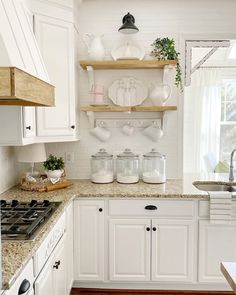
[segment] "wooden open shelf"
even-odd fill
[[[86,60],[82,60],[80,61],[80,65],[85,71],[88,66],[94,67],[92,68],[95,69],[99,69],[97,70],[108,69],[157,69],[162,68],[167,65],[171,65],[173,66],[177,65],[175,60],[160,60],[162,61],[154,60],[116,60],[118,61],[110,60],[100,61]]]
[[[81,112],[82,111],[89,112],[87,111],[96,112],[126,112],[130,111],[135,112],[157,112],[172,111],[177,110],[177,107],[175,106],[132,106],[134,107],[126,106],[118,106],[111,105],[107,106],[84,106],[80,107]]]

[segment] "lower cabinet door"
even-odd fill
[[[74,258],[75,280],[86,281],[104,281],[104,210],[104,201],[98,200],[75,200],[74,203]]]
[[[35,282],[35,295],[66,295],[66,282],[67,274],[66,276],[65,251],[65,238],[63,237],[60,241],[49,259],[46,264],[43,268]]]
[[[150,220],[148,219],[110,219],[109,228],[109,280],[126,281],[146,281],[150,280],[150,243],[151,239]]]
[[[57,295],[54,292],[53,273],[52,269],[53,265],[53,260],[51,257],[44,267],[42,271],[38,277],[35,282],[35,295],[50,295],[54,294]]]
[[[213,224],[208,220],[203,220],[199,222],[199,281],[201,282],[222,283],[226,282],[220,270],[220,262],[225,262],[236,261],[236,221],[232,221],[231,224]]]
[[[194,237],[193,226],[193,222],[190,220],[160,220],[152,219],[152,256],[151,260],[152,268],[152,281],[172,281],[188,282],[192,281],[193,277],[193,241]]]
[[[66,251],[65,238],[63,238],[59,243],[55,251],[53,265],[53,270],[52,268],[54,279],[54,289],[53,294],[58,295],[68,295],[66,290],[67,274],[66,255]]]

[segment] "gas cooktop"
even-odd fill
[[[2,240],[26,240],[33,239],[37,231],[46,221],[52,214],[56,209],[59,206],[60,202],[51,202],[47,200],[40,202],[36,200],[32,200],[31,202],[20,202],[17,200],[13,200],[10,202],[4,201],[6,200],[0,200],[1,233]]]

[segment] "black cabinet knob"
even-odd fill
[[[58,269],[61,263],[59,259],[58,262],[57,260],[53,266],[53,268],[54,268]]]
[[[71,129],[75,129],[75,125],[73,125],[72,124]]]
[[[153,227],[152,230],[155,231],[158,229],[155,227]]]
[[[31,126],[26,126],[27,131],[28,130],[31,130]]]
[[[146,231],[150,231],[150,227],[148,227],[147,226]]]
[[[99,208],[99,212],[102,212],[104,210],[101,208]]]

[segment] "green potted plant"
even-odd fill
[[[159,60],[175,60],[176,62],[176,70],[175,85],[181,89],[182,91],[183,85],[182,87],[181,69],[179,61],[179,55],[180,53],[176,51],[175,47],[175,43],[174,39],[171,39],[167,37],[165,38],[158,38],[151,44],[152,48],[153,48],[150,55],[155,57]]]
[[[46,173],[48,178],[60,178],[64,172],[64,168],[65,164],[63,158],[61,157],[59,158],[51,154],[50,154],[46,161],[43,163],[44,169],[45,167]]]

